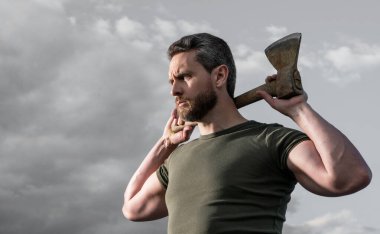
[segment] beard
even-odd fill
[[[185,107],[177,108],[178,113],[181,118],[186,121],[192,122],[199,121],[216,105],[217,101],[217,96],[215,91],[210,88],[211,89],[208,89],[204,92],[200,93],[192,100],[187,100],[188,107]],[[183,98],[178,98],[181,99],[185,99]]]

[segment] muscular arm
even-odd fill
[[[372,176],[369,168],[359,152],[346,136],[315,112],[307,102],[307,96],[306,94],[287,100],[274,99],[265,92],[261,92],[262,97],[275,109],[288,116],[307,134],[311,141],[305,141],[300,143],[290,152],[287,163],[289,168],[295,175],[299,183],[308,190],[314,193],[325,196],[338,196],[353,193],[363,188],[369,184]]]
[[[158,180],[155,172],[168,156],[173,151],[165,146],[165,139],[161,138],[154,146],[143,161],[132,177],[126,189],[124,196],[123,214],[130,220],[137,221],[143,221],[157,219],[167,216],[167,211],[164,197],[165,195],[165,190]]]
[[[327,196],[338,196],[353,193],[367,186],[371,179],[371,172],[369,168],[359,152],[346,136],[316,113],[307,103],[302,103],[299,107],[297,114],[291,116],[297,124],[309,137],[311,141],[302,142],[291,151],[288,158],[288,166],[294,173],[299,183],[309,190],[317,194]]]
[[[134,174],[129,182],[124,194],[124,204],[122,210],[125,217],[133,221],[144,221],[158,219],[167,216],[167,210],[165,200],[165,190],[154,173],[163,163],[178,145],[179,144],[189,139],[193,130],[193,126],[185,125],[176,117],[176,113],[174,110],[165,127],[163,137],[160,138],[147,155]],[[179,125],[184,125],[176,132],[172,132],[172,128]]]

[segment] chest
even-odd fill
[[[281,173],[278,169],[277,164],[265,145],[252,141],[242,141],[239,139],[230,139],[226,141],[205,142],[188,147],[172,157],[169,166],[169,186],[167,192],[167,197],[175,200],[188,198],[190,200],[198,196],[208,196],[216,199],[233,191],[232,195],[241,193],[248,194],[267,185],[267,180],[277,177]]]

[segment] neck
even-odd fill
[[[238,111],[232,99],[228,97],[223,99],[220,98],[215,106],[198,124],[199,130],[201,135],[205,135],[220,131],[234,126],[243,123],[247,121]]]

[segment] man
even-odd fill
[[[277,124],[265,124],[247,120],[238,112],[233,100],[236,72],[233,58],[229,47],[222,39],[206,33],[184,36],[172,44],[168,51],[170,60],[169,81],[176,105],[165,127],[163,135],[152,148],[131,179],[125,191],[123,213],[129,219],[134,221],[155,220],[169,215],[168,232],[176,234],[193,233],[281,233],[287,205],[294,187],[297,182],[311,192],[324,196],[340,196],[356,192],[369,184],[371,179],[371,171],[358,151],[344,135],[315,112],[307,102],[306,93],[287,100],[276,99],[264,92],[259,93],[271,107],[292,119],[303,132],[286,128]],[[196,123],[202,136],[186,144]],[[266,79],[276,79],[275,75]]]

